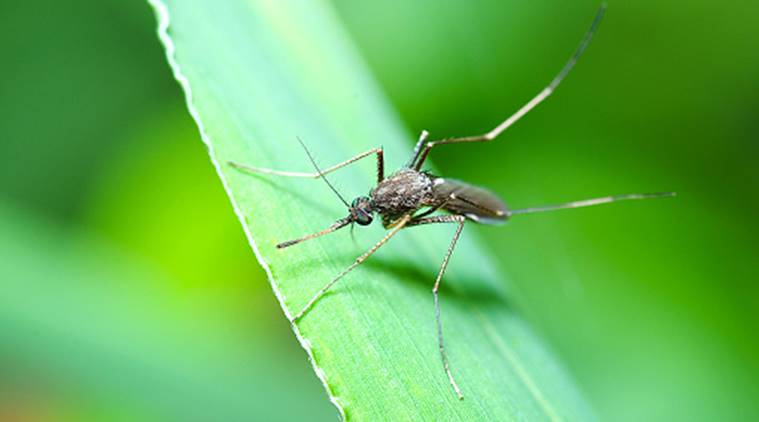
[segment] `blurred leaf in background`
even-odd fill
[[[178,98],[175,87],[165,70],[160,49],[156,44],[149,12],[143,4],[108,0],[99,2],[3,2],[0,14],[0,28],[5,56],[0,81],[0,125],[3,129],[3,139],[0,145],[0,186],[3,193],[44,211],[48,215],[76,219],[91,184],[98,176],[104,157],[118,153],[124,134],[130,127]]]
[[[82,231],[72,233],[5,205],[2,209],[2,231],[6,236],[0,247],[0,278],[5,279],[0,305],[0,326],[2,337],[0,372],[9,375],[0,382],[0,388],[24,399],[18,412],[32,416],[41,412],[70,414],[74,419],[235,420],[262,418],[269,420],[305,419],[320,413],[327,418],[333,412],[324,402],[310,373],[299,369],[300,354],[287,352],[289,344],[276,336],[265,335],[266,331],[286,332],[287,324],[272,318],[271,305],[250,300],[257,295],[246,278],[225,277],[224,283],[207,283],[206,288],[187,292],[185,286],[179,286],[160,269],[130,254],[118,251],[98,237]],[[304,406],[287,406],[291,396],[297,396]],[[0,409],[20,405],[0,400]]]
[[[329,421],[336,416],[291,334],[246,244],[168,71],[149,7],[139,1],[62,2],[44,1],[0,4],[0,30],[5,55],[0,73],[0,252],[0,417],[11,411],[45,420],[184,419],[196,404],[203,412],[217,409],[229,418],[264,415]],[[436,150],[433,161],[446,174],[491,187],[517,207],[630,191],[677,190],[681,195],[673,201],[621,205],[526,218],[504,227],[481,229],[516,288],[514,303],[550,339],[604,420],[750,420],[759,418],[757,381],[759,377],[757,240],[759,104],[759,3],[743,1],[721,6],[701,0],[610,2],[607,17],[586,55],[556,95],[493,144]],[[439,137],[484,132],[542,88],[566,59],[598,6],[593,2],[415,1],[358,2],[333,0],[367,62],[413,132],[426,128]]]

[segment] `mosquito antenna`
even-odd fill
[[[303,141],[297,136],[295,136],[305,151],[312,164],[318,173],[320,178],[323,179],[330,188],[338,197],[345,205],[346,207],[350,208],[350,206],[344,198],[337,190],[329,181],[323,173],[315,161],[315,160]]]
[[[638,200],[671,197],[675,196],[676,192],[663,192],[659,193],[628,194],[609,196],[591,199],[568,202],[568,203],[526,208],[509,211],[509,215],[529,214],[534,213],[553,211],[562,209],[586,207],[591,206],[626,200]]]

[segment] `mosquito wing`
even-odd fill
[[[443,203],[441,208],[455,214],[460,214],[476,222],[486,224],[496,224],[504,222],[509,216],[508,208],[502,200],[492,192],[454,179],[442,178],[433,178],[433,193],[436,199]]]

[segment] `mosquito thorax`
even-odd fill
[[[351,219],[360,225],[364,226],[371,224],[373,217],[373,206],[370,198],[364,196],[358,197],[353,200],[350,207],[350,211]]]
[[[429,175],[425,172],[404,168],[392,174],[376,186],[371,193],[375,211],[382,215],[391,219],[397,218],[408,212],[414,211],[430,202],[433,188],[433,182]]]

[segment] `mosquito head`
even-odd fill
[[[350,214],[350,219],[360,225],[365,226],[371,224],[373,217],[373,206],[370,198],[361,196],[354,199],[349,208]]]

